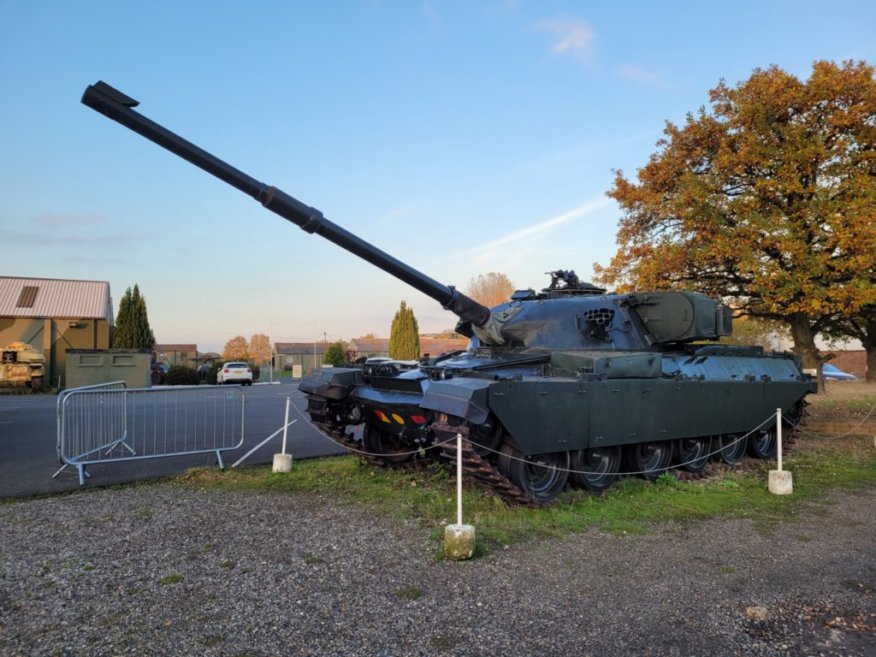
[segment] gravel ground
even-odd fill
[[[368,515],[359,508],[308,495],[276,495],[202,491],[165,483],[0,504],[0,654],[7,656],[188,655],[258,656],[281,655],[510,655],[711,655],[782,655],[871,656],[876,654],[876,560],[874,556],[876,489],[833,497],[831,505],[809,508],[797,523],[782,525],[767,533],[746,521],[721,520],[683,525],[662,525],[649,534],[617,536],[596,531],[515,545],[470,562],[448,562],[435,558],[440,546],[425,527]]]

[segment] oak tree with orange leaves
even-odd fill
[[[617,201],[623,212],[617,238],[619,250],[607,266],[594,265],[599,282],[624,289],[695,289],[730,302],[743,315],[786,322],[804,367],[820,367],[823,361],[815,346],[815,336],[844,317],[855,317],[876,298],[876,87],[873,67],[863,62],[815,62],[806,82],[774,66],[755,70],[747,80],[732,88],[722,81],[710,94],[711,109],[688,115],[683,126],[667,123],[656,153],[631,182],[618,170],[609,196]]]
[[[247,340],[242,336],[238,335],[227,341],[224,347],[222,356],[224,360],[245,361],[249,359],[249,350]]]
[[[269,337],[264,334],[259,333],[252,335],[248,345],[248,356],[255,364],[263,365],[271,361],[272,354],[272,350]]]

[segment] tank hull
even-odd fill
[[[813,383],[801,375],[796,359],[788,354],[762,355],[757,350],[710,346],[673,352],[640,352],[610,353],[587,350],[572,350],[539,355],[513,354],[475,366],[471,354],[446,363],[438,370],[410,372],[398,377],[369,377],[353,368],[326,369],[302,380],[300,389],[323,405],[331,394],[338,422],[364,425],[364,435],[382,436],[381,450],[392,444],[394,465],[429,456],[454,458],[452,451],[442,447],[460,432],[480,461],[475,469],[493,468],[502,477],[503,448],[529,461],[550,458],[568,459],[618,450],[626,456],[660,444],[678,461],[679,453],[692,444],[713,448],[706,455],[714,457],[724,437],[770,436],[777,408],[795,423],[800,417],[804,397],[815,389]],[[551,502],[557,491],[534,497],[515,492],[513,501]],[[767,441],[761,457],[770,458],[775,446]]]

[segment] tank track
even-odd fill
[[[419,470],[434,459],[427,456],[417,456],[409,461],[401,462],[393,462],[379,456],[368,454],[361,443],[351,438],[353,434],[346,431],[345,425],[338,424],[330,406],[330,400],[323,397],[308,395],[308,403],[307,412],[310,417],[311,424],[328,437],[341,446],[349,450],[369,465],[389,469],[412,470]]]
[[[391,465],[379,457],[373,457],[364,453],[361,444],[349,437],[353,434],[347,434],[345,425],[338,424],[330,406],[330,399],[313,395],[307,395],[308,402],[307,409],[312,424],[324,434],[340,445],[352,451],[369,464],[384,467]]]
[[[512,482],[495,467],[477,453],[473,445],[469,440],[469,425],[453,426],[441,423],[434,423],[430,426],[436,433],[446,436],[454,436],[458,433],[462,435],[462,465],[464,473],[472,477],[502,499],[511,504],[535,507],[545,506],[530,496]],[[441,442],[442,456],[455,467],[457,456],[456,441],[451,439]]]

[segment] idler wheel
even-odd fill
[[[391,464],[400,464],[411,460],[416,450],[396,435],[377,429],[370,425],[366,424],[363,430],[363,444],[364,450],[373,456]]]
[[[569,452],[563,452],[526,456],[518,448],[506,443],[501,448],[498,463],[499,470],[531,498],[541,504],[548,504],[565,488],[569,474]]]
[[[710,440],[706,438],[684,438],[676,441],[676,464],[683,469],[689,472],[695,473],[699,473],[703,471],[708,463],[709,455]]]
[[[715,440],[717,444],[717,457],[726,464],[731,466],[735,465],[742,459],[746,452],[748,441],[747,437],[736,435],[720,435]]]
[[[626,447],[627,465],[630,473],[637,474],[650,481],[654,481],[662,473],[671,467],[673,452],[673,446],[671,441],[656,441],[630,445]]]
[[[776,453],[777,444],[776,433],[774,427],[754,433],[749,439],[749,453],[756,458],[761,459],[770,459],[774,457]]]
[[[621,461],[621,448],[616,446],[577,450],[571,453],[571,468],[570,477],[572,482],[593,492],[603,492],[610,488],[617,479]]]

